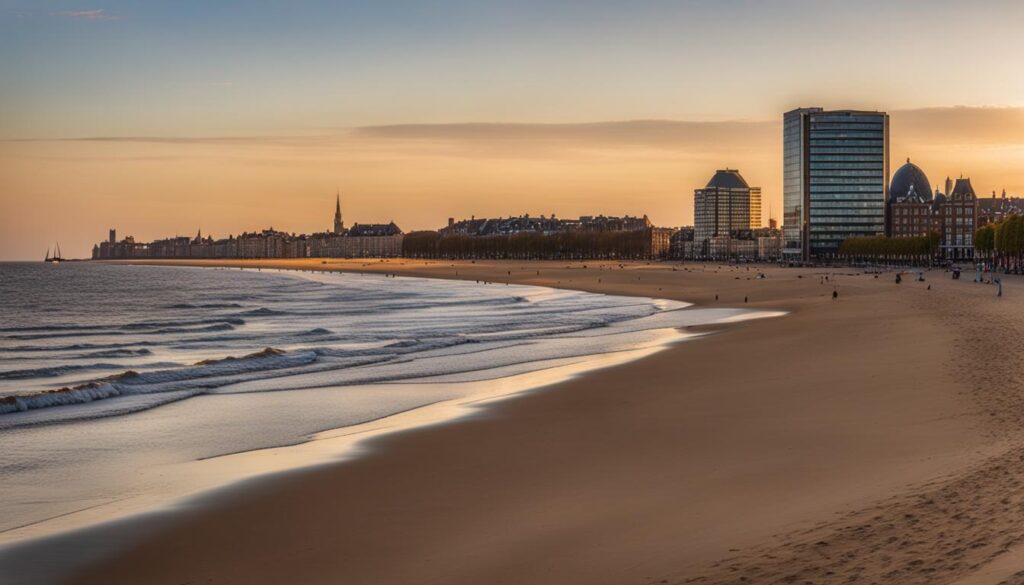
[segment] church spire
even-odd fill
[[[340,190],[336,196],[336,210],[334,216],[334,226],[333,233],[338,234],[342,234],[344,231],[344,225],[340,205]]]

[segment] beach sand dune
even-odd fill
[[[931,271],[925,284],[846,269],[791,269],[660,263],[453,262],[263,261],[259,266],[370,272],[555,286],[598,292],[670,298],[703,304],[788,310],[786,317],[740,323],[637,361],[498,403],[455,423],[386,436],[373,442],[373,453],[356,461],[270,479],[218,503],[183,512],[172,526],[73,576],[71,583],[745,583],[998,583],[1024,569],[1024,450],[1020,434],[1024,409],[1020,352],[1024,337],[1024,286],[1008,279],[1007,296],[997,301],[993,289]]]

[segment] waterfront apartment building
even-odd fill
[[[783,149],[784,253],[788,259],[801,260],[834,256],[843,240],[850,237],[884,235],[886,227],[886,211],[889,170],[889,119],[887,113],[849,110],[828,111],[814,107],[796,109],[784,114]]]
[[[958,260],[974,258],[974,236],[978,226],[978,200],[969,178],[958,178],[955,182],[951,192],[946,200],[939,208],[939,220],[942,226],[940,244],[941,254],[948,259]]]
[[[704,188],[694,190],[694,234],[695,248],[712,257],[709,246],[713,238],[721,238],[717,241],[733,242],[735,233],[759,228],[761,224],[761,187],[751,187],[736,169],[724,169],[717,171]]]

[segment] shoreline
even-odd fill
[[[14,570],[4,574],[13,583],[57,582],[94,562],[114,557],[109,544],[82,550],[84,544],[92,541],[121,543],[127,547],[133,540],[172,528],[185,515],[229,501],[240,495],[259,493],[276,482],[374,455],[378,449],[377,442],[393,435],[413,434],[429,428],[453,424],[478,415],[503,401],[526,395],[610,368],[616,367],[658,352],[674,344],[686,341],[687,337],[677,337],[647,347],[582,357],[572,363],[555,365],[528,372],[469,382],[458,382],[452,384],[480,386],[497,384],[499,388],[465,397],[425,404],[353,425],[324,429],[298,443],[273,446],[203,458],[184,466],[214,466],[220,469],[213,474],[222,479],[193,493],[173,497],[168,501],[160,497],[149,497],[134,505],[112,510],[98,509],[110,505],[100,504],[11,529],[7,533],[30,532],[28,536],[0,544],[0,565]],[[44,534],[30,535],[34,526],[85,513],[85,518],[67,526],[59,526]],[[61,559],[45,573],[31,572],[30,566]],[[403,383],[428,386],[433,382]],[[23,557],[14,564],[10,559]]]
[[[300,473],[323,466],[338,464],[373,453],[373,442],[384,435],[407,433],[472,417],[481,408],[515,396],[524,395],[611,367],[615,367],[663,350],[671,345],[704,335],[687,333],[678,329],[631,349],[563,358],[543,359],[536,363],[543,367],[522,372],[503,372],[508,366],[496,368],[493,376],[472,381],[434,381],[430,378],[399,383],[405,385],[451,385],[463,387],[482,387],[480,391],[466,391],[466,397],[426,404],[355,424],[318,431],[297,443],[265,447],[200,459],[193,463],[223,467],[215,476],[223,479],[188,492],[176,495],[135,497],[94,505],[8,529],[0,537],[0,563],[10,568],[12,558],[23,552],[29,557],[46,556],[56,551],[60,557],[75,556],[60,550],[75,547],[77,542],[102,533],[104,539],[124,540],[122,532],[149,533],[160,531],[145,524],[169,525],[184,510],[204,507],[240,490],[257,489],[260,482],[273,480],[278,476]],[[748,314],[712,320],[699,326],[713,329],[732,326],[743,321],[782,315],[749,309]],[[180,472],[195,474],[196,465],[185,463],[177,466]],[[84,563],[77,558],[71,563],[72,569]],[[99,558],[107,556],[98,551]]]
[[[509,281],[599,292],[680,299],[706,306],[716,294],[723,304],[785,308],[787,319],[740,324],[694,344],[679,344],[649,357],[509,400],[468,420],[380,440],[374,457],[289,478],[261,494],[251,494],[212,509],[191,511],[178,525],[78,574],[71,582],[168,582],[209,576],[225,582],[272,582],[287,577],[306,583],[344,576],[355,580],[385,577],[387,582],[420,582],[422,577],[450,582],[642,582],[744,574],[742,553],[762,549],[793,557],[788,570],[801,562],[797,530],[829,532],[860,511],[891,499],[911,496],[947,476],[959,477],[1007,446],[986,436],[976,401],[942,371],[905,372],[887,353],[897,348],[909,362],[949,357],[951,336],[920,304],[924,286],[898,288],[863,275],[840,277],[841,304],[833,305],[815,279],[823,270],[753,268],[770,272],[767,280],[749,281],[744,268],[697,272],[668,265],[629,264],[625,269],[565,268],[566,263],[517,262],[435,263],[342,261],[305,267],[499,281],[503,269]],[[793,352],[798,376],[769,355],[782,349]],[[968,289],[930,273],[937,290]],[[389,484],[413,481],[421,489],[398,493]],[[356,535],[323,530],[341,519]],[[749,368],[727,368],[729,356],[741,356]],[[268,519],[255,513],[269,505],[284,512]],[[158,553],[170,546],[181,553],[171,560]],[[749,574],[772,577],[761,566]]]

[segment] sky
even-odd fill
[[[948,176],[970,176],[980,196],[995,190],[1024,195],[1024,34],[1024,3],[1018,1],[878,0],[476,1],[447,0],[167,2],[0,0],[0,260],[37,259],[58,240],[67,256],[85,256],[111,227],[142,240],[197,232],[219,236],[271,227],[291,232],[323,231],[331,225],[335,193],[340,191],[347,224],[395,221],[405,230],[440,228],[449,217],[549,214],[560,216],[646,214],[659,226],[691,224],[693,193],[720,168],[738,168],[751,185],[762,186],[767,210],[781,218],[781,115],[801,105],[889,111],[893,171],[909,156],[937,184]]]

